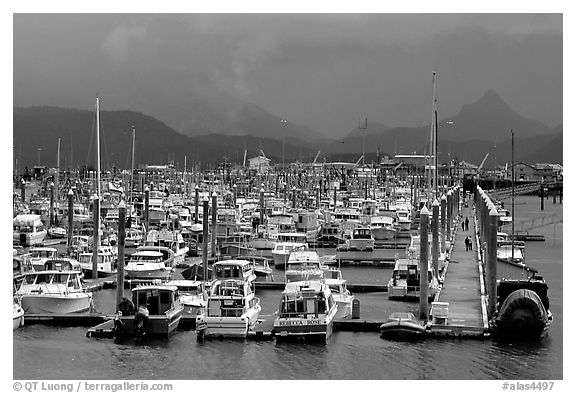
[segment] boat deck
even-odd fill
[[[439,335],[462,336],[477,336],[482,337],[487,335],[488,327],[484,300],[485,298],[481,275],[481,267],[479,263],[478,245],[476,239],[476,230],[474,217],[471,205],[467,208],[462,206],[462,218],[469,217],[469,231],[462,231],[461,221],[456,223],[454,229],[454,238],[450,260],[447,266],[442,289],[437,297],[436,301],[449,303],[447,325],[431,325],[431,333]],[[466,235],[471,237],[473,244],[473,251],[466,251],[464,241]]]

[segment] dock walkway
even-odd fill
[[[439,335],[464,336],[475,336],[482,337],[486,336],[488,328],[484,300],[484,293],[477,248],[475,219],[473,213],[472,202],[470,199],[468,207],[462,206],[461,220],[469,217],[469,231],[462,230],[461,221],[457,222],[454,228],[454,238],[450,260],[447,266],[443,286],[436,301],[449,303],[447,325],[432,325],[432,332]],[[466,251],[465,242],[466,236],[469,236],[473,244],[473,251]]]

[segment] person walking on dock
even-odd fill
[[[465,223],[463,220],[461,224],[462,228],[462,231],[466,230],[465,229]]]
[[[469,221],[468,217],[466,217],[465,222],[465,230],[468,231],[469,229]]]
[[[465,242],[466,250],[467,252],[471,248],[470,241],[469,237],[467,236],[464,241]]]

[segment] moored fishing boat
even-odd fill
[[[45,263],[49,260],[57,257],[57,249],[50,247],[33,247],[29,249],[28,258],[31,264],[35,271],[40,271],[44,270]]]
[[[347,249],[351,250],[364,251],[373,251],[374,249],[375,241],[372,235],[370,228],[366,227],[355,228],[352,232],[352,237],[347,243]]]
[[[206,304],[207,304],[204,284],[202,281],[192,280],[173,280],[166,283],[167,286],[176,286],[178,289],[180,302],[183,306],[182,315],[182,322],[186,321],[189,322],[195,322],[197,316],[205,311]]]
[[[173,269],[170,265],[171,250],[165,247],[144,246],[139,248],[131,255],[125,268],[126,277],[129,279],[139,279],[150,280],[155,279],[168,280],[172,277]]]
[[[299,242],[279,242],[275,244],[272,254],[275,268],[279,269],[284,270],[288,261],[289,256],[291,252],[296,251],[307,250],[309,246],[305,243]]]
[[[393,239],[396,233],[396,230],[394,226],[394,218],[387,216],[375,216],[370,218],[370,229],[374,240],[386,240]]]
[[[120,312],[117,316],[114,322],[114,327],[116,336],[121,337],[134,337],[142,338],[148,336],[156,336],[167,337],[175,331],[179,324],[183,310],[183,306],[179,300],[178,287],[171,285],[142,285],[138,286],[132,290],[132,300],[124,299],[119,305]]]
[[[13,220],[13,240],[23,246],[32,246],[36,244],[41,244],[47,235],[47,232],[43,223],[40,215],[32,214],[18,214]]]
[[[217,261],[213,266],[215,281],[211,284],[210,293],[207,302],[207,307],[204,313],[196,317],[196,328],[199,340],[205,337],[230,337],[243,338],[247,336],[249,330],[255,326],[259,314],[261,310],[260,301],[255,295],[253,285],[255,278],[251,262],[244,260]]]
[[[323,282],[328,286],[337,305],[337,312],[334,318],[343,319],[350,319],[353,315],[353,303],[355,298],[346,287],[347,281],[342,278],[342,272],[338,269],[333,268],[324,270]]]
[[[58,263],[54,263],[51,268],[40,272],[28,272],[23,274],[23,280],[16,293],[26,314],[34,314],[53,313],[62,314],[75,313],[87,311],[92,308],[92,294],[83,290],[81,279],[81,271],[73,268],[71,260],[63,260]]]
[[[301,337],[299,338],[317,339],[325,341],[331,336],[333,329],[333,321],[337,311],[337,305],[328,286],[320,281],[301,281],[287,283],[283,292],[278,312],[273,325],[273,331],[277,339]]]
[[[397,259],[395,265],[392,275],[388,283],[388,298],[398,300],[414,300],[419,299],[420,293],[420,274],[419,261],[410,259]],[[429,265],[427,273],[428,291],[428,299],[430,300],[434,298],[439,288],[439,284],[433,273],[432,269]]]
[[[99,248],[97,255],[97,265],[98,277],[108,277],[116,274],[117,259],[111,251]],[[84,252],[78,254],[78,260],[84,273],[85,277],[90,278],[92,277],[93,266],[92,262],[93,258],[93,252]]]
[[[324,271],[317,251],[307,250],[304,251],[294,251],[290,253],[285,272],[286,282],[317,280],[322,280]]]

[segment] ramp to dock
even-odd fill
[[[469,231],[462,231],[461,222],[456,222],[452,252],[445,275],[443,286],[437,301],[449,303],[449,311],[446,325],[432,325],[432,332],[439,335],[462,336],[485,336],[488,328],[485,316],[485,308],[483,304],[483,296],[482,292],[475,231],[475,222],[471,207],[462,207],[462,219],[469,218]],[[467,235],[473,242],[473,251],[467,251],[464,242]]]

